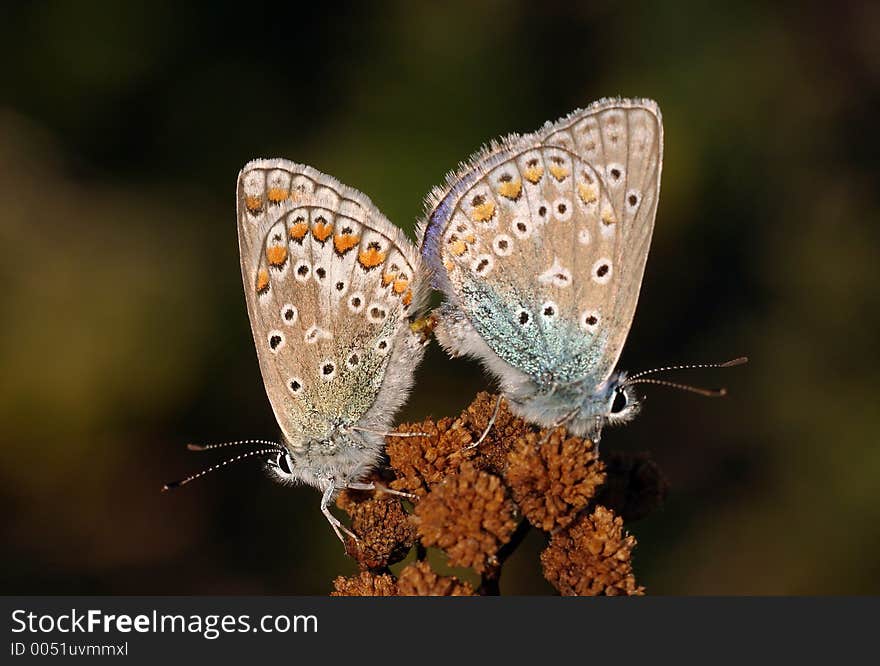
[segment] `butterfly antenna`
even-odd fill
[[[665,386],[707,397],[724,397],[728,391],[724,388],[714,389],[709,389],[657,379],[648,378],[646,379],[639,379],[632,381],[626,381],[624,386],[639,384],[651,384]]]
[[[661,367],[639,372],[627,378],[624,384],[632,384],[636,380],[642,377],[660,372],[694,369],[728,368],[742,365],[748,362],[748,357],[743,356],[725,362],[717,363],[690,364],[669,366]]]
[[[204,445],[191,443],[187,444],[187,449],[191,451],[203,451],[238,446],[249,445],[272,446],[280,450],[283,450],[280,444],[272,441],[255,439],[242,440],[211,444]]]
[[[219,469],[248,458],[278,452],[279,448],[273,447],[272,448],[256,450],[247,452],[220,462],[202,470],[181,480],[169,482],[163,486],[163,492],[180,487]]]

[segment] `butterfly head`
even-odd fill
[[[605,422],[612,426],[629,422],[638,414],[641,408],[641,404],[633,386],[625,384],[625,373],[619,373],[614,377],[613,382],[606,400],[606,411],[604,417]]]
[[[624,424],[632,420],[640,412],[641,404],[634,388],[626,383],[626,372],[615,372],[609,379],[598,386],[594,391],[587,393],[582,399],[576,411],[572,415],[570,430],[586,434],[592,441],[599,443],[603,426]]]

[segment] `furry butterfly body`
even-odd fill
[[[452,354],[477,357],[496,378],[513,411],[529,421],[548,427],[565,424],[571,432],[598,440],[604,425],[630,420],[638,411],[636,396],[615,367],[633,319],[652,234],[659,193],[662,164],[663,134],[660,110],[652,100],[602,100],[526,136],[512,135],[476,154],[429,197],[427,217],[420,229],[421,254],[434,273],[434,284],[447,297],[438,312],[437,339]],[[620,409],[613,407],[618,395],[626,402]]]

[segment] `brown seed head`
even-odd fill
[[[399,596],[474,596],[475,592],[470,585],[453,577],[440,576],[434,572],[428,562],[423,561],[410,564],[401,571],[398,580]]]
[[[343,491],[337,499],[337,506],[347,512],[352,519],[351,529],[360,539],[356,542],[347,537],[345,546],[347,553],[358,562],[362,569],[372,569],[383,568],[404,558],[411,548],[416,538],[416,530],[412,519],[403,509],[399,498],[385,494],[380,491]]]
[[[589,502],[605,479],[604,468],[590,440],[567,436],[562,429],[558,429],[543,444],[544,434],[528,433],[514,442],[508,457],[508,465],[504,476],[515,500],[528,520],[536,527],[548,531],[568,525]]]
[[[393,577],[387,574],[375,574],[367,571],[363,571],[356,575],[351,577],[338,576],[334,581],[334,590],[330,596],[397,596],[397,584]]]
[[[549,545],[540,555],[545,577],[563,595],[597,596],[602,595],[644,595],[644,588],[637,586],[632,569],[631,556],[636,540],[632,535],[624,535],[623,520],[604,507],[598,505],[590,515],[582,514],[567,528],[553,536]]]
[[[499,477],[479,470],[471,462],[466,462],[442,484],[438,485],[416,505],[416,515],[419,520],[419,532],[424,546],[441,548],[446,551],[453,566],[471,567],[480,574],[495,562],[495,556],[500,546],[507,542],[516,526],[515,514],[516,509]]]
[[[464,449],[471,441],[470,434],[461,425],[459,421],[447,417],[435,422],[430,419],[420,423],[410,424],[402,424],[395,429],[399,432],[426,432],[428,437],[386,437],[386,452],[398,478],[389,484],[394,489],[424,495],[430,487],[443,481],[449,473],[455,470],[461,462],[474,454]]]
[[[475,461],[479,468],[498,474],[506,467],[508,453],[513,443],[533,430],[532,426],[510,412],[507,401],[503,399],[493,426],[475,452],[476,456]],[[462,426],[470,432],[473,441],[477,441],[485,430],[496,408],[498,396],[485,392],[480,392],[469,406],[462,412],[460,419]]]

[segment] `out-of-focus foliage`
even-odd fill
[[[695,383],[729,385],[730,397],[716,401],[653,389],[637,422],[603,437],[603,450],[650,450],[671,484],[666,508],[628,526],[638,537],[635,572],[649,593],[880,593],[880,418],[875,345],[880,337],[880,173],[880,9],[874,4],[812,3],[774,9],[766,3],[428,3],[376,2],[300,9],[297,3],[68,2],[4,4],[0,12],[0,235],[4,254],[0,295],[0,479],[3,592],[328,593],[334,576],[356,571],[318,511],[318,493],[274,486],[255,465],[235,468],[169,495],[159,494],[162,483],[214,460],[184,450],[185,442],[275,436],[275,424],[262,388],[240,286],[233,207],[235,174],[252,157],[278,155],[309,163],[368,193],[392,220],[411,233],[425,193],[455,164],[493,136],[531,129],[604,95],[648,96],[660,102],[666,126],[666,162],[655,236],[639,309],[622,364],[632,369],[749,354],[752,364],[720,374],[694,374]],[[402,419],[458,413],[486,383],[476,365],[446,358],[434,347],[418,374],[418,385]],[[536,562],[543,543],[527,542],[505,568],[504,592],[549,592]]]

